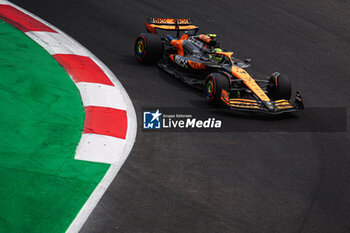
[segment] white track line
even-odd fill
[[[112,164],[116,164],[120,163],[119,159],[123,157],[120,148],[123,149],[125,140],[114,137],[107,136],[94,134],[83,134],[80,142],[77,148],[75,158],[82,160],[96,162],[100,162]],[[109,157],[103,156],[104,161],[101,161],[101,154],[111,155]],[[120,151],[118,156],[114,156],[116,151]],[[88,151],[90,156],[86,157]]]
[[[94,83],[80,82],[81,83],[76,83],[81,95],[83,103],[85,107],[90,106],[94,106],[109,107],[119,109],[126,110],[126,105],[121,94],[119,87],[118,88],[114,86],[107,85]]]
[[[61,33],[46,32],[36,31],[31,31],[24,33],[36,42],[46,50],[52,55],[57,54],[72,54],[77,55],[86,56],[90,57],[89,52],[88,54],[87,50],[82,47],[72,39]]]

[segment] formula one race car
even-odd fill
[[[295,102],[291,104],[291,84],[289,79],[277,72],[273,73],[268,80],[257,80],[252,78],[244,69],[250,66],[251,58],[244,61],[238,59],[233,56],[234,53],[225,50],[220,47],[215,34],[198,34],[199,28],[194,25],[190,19],[150,18],[146,24],[147,33],[141,33],[136,38],[134,51],[137,61],[144,64],[158,64],[159,67],[190,85],[204,90],[205,100],[210,103],[218,105],[222,105],[232,109],[270,113],[276,113],[289,112],[304,108],[300,93],[296,92]],[[162,35],[164,31],[169,34]],[[177,34],[171,36],[170,33]]]

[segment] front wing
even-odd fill
[[[230,98],[226,90],[222,90],[221,99],[224,104],[229,108],[233,110],[248,111],[257,112],[261,112],[269,114],[278,114],[288,112],[293,112],[304,108],[302,101],[301,96],[299,92],[297,92],[294,104],[292,104],[287,100],[284,99],[271,101],[265,101],[248,99],[234,98]]]

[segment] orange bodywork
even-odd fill
[[[155,27],[156,25],[145,23],[147,30],[152,33],[156,34],[157,33]]]
[[[253,109],[251,108],[255,109],[259,109],[259,106],[257,102],[255,101],[256,102],[244,101],[238,101],[235,99],[230,99],[230,105],[231,107],[246,108]]]
[[[235,53],[233,52],[217,52],[215,53],[220,54],[226,56],[231,60],[231,56]]]
[[[145,23],[146,27],[150,32],[155,33],[157,28],[163,30],[192,30],[197,29],[199,28],[193,25],[163,25],[151,24]]]
[[[145,23],[147,30],[153,33],[157,33],[156,29],[166,30],[175,31],[196,30],[200,29],[197,26],[193,25],[190,19],[186,19],[166,18],[150,18],[148,23]]]
[[[232,66],[232,70],[231,71],[234,76],[242,80],[246,86],[258,96],[258,98],[264,101],[270,101],[269,97],[265,94],[265,93],[255,81],[244,69],[234,66]]]
[[[175,39],[170,42],[170,44],[176,48],[178,53],[180,56],[184,56],[184,52],[182,44],[183,44],[183,41],[188,39],[188,35],[187,34],[183,34],[180,39],[176,40]]]
[[[243,69],[236,66],[232,66],[231,73],[237,78],[243,80],[244,84],[256,94],[261,100],[266,101],[270,101],[269,97],[265,94],[265,93],[250,75]],[[231,56],[235,53],[231,52],[217,52],[217,54],[220,54],[226,56],[232,61]]]
[[[175,55],[174,54],[170,54],[169,56],[174,63],[175,61],[175,57],[174,59]]]
[[[202,34],[198,37],[205,42],[209,43],[211,39],[209,36]]]
[[[189,65],[194,69],[204,69],[206,68],[204,64],[197,62],[189,60],[187,60]],[[172,61],[176,63],[175,59],[175,55],[174,54],[170,54],[169,56]]]
[[[205,65],[202,63],[197,62],[189,60],[188,59],[188,64],[194,69],[205,69]]]
[[[275,104],[278,109],[286,109],[293,108],[293,107],[290,103],[289,101],[282,99],[283,100],[279,100],[275,101]]]
[[[233,101],[244,103],[248,102],[252,103],[256,103],[257,105],[257,101],[256,100],[246,99],[235,98],[230,100]]]
[[[222,89],[221,98],[221,99],[226,105],[230,105],[230,101],[228,92],[224,89]]]
[[[188,24],[186,25],[190,24],[190,20],[188,19],[183,19],[167,18],[151,18],[151,22],[155,24],[177,24],[179,25],[184,24]]]

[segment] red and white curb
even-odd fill
[[[84,127],[81,139],[76,150],[75,159],[97,162],[107,163],[112,164],[104,177],[92,194],[66,232],[78,232],[116,175],[129,154],[135,141],[137,125],[136,116],[132,103],[127,93],[119,81],[115,76],[101,61],[85,48],[76,41],[60,30],[45,21],[21,8],[5,0],[0,0],[0,18],[16,27],[44,48],[67,72],[79,90],[85,110],[85,118]]]

